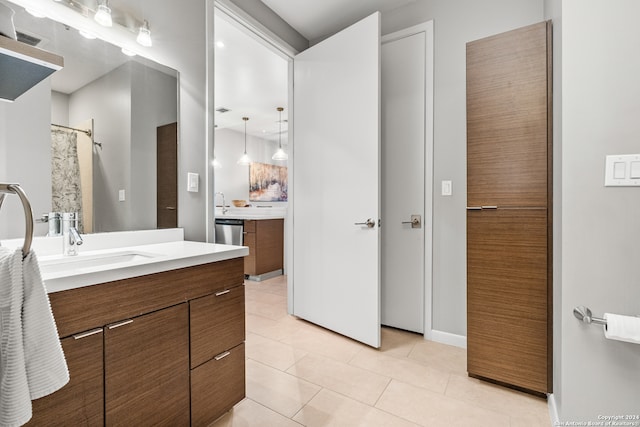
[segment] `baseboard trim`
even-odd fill
[[[548,407],[549,412],[551,421],[551,426],[557,426],[561,425],[558,413],[558,410],[554,394],[550,393],[547,397]]]
[[[467,349],[467,340],[466,336],[458,335],[446,332],[435,330],[431,330],[430,338],[432,341],[454,346]]]

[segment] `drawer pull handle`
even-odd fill
[[[91,336],[103,332],[103,330],[102,328],[98,328],[84,333],[78,334],[73,336],[74,339],[77,340]]]
[[[115,324],[109,325],[108,328],[110,330],[124,326],[128,324],[133,323],[133,320],[131,319]]]
[[[230,355],[231,353],[230,351],[226,351],[226,352],[220,354],[214,357],[215,360],[218,361],[219,361],[226,357]]]
[[[224,295],[229,293],[230,292],[232,291],[230,290],[226,290],[224,291],[216,292],[215,295],[216,297]]]

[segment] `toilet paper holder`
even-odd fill
[[[582,306],[578,306],[573,309],[573,313],[575,317],[585,323],[590,324],[592,323],[607,326],[607,322],[606,319],[595,317],[593,317],[590,309],[586,307]]]
[[[585,323],[590,324],[598,324],[607,327],[607,320],[603,318],[593,317],[590,309],[586,307],[582,306],[578,306],[573,309],[573,313],[576,318]],[[635,317],[640,317],[640,315],[636,315]]]

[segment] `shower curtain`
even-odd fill
[[[51,131],[52,145],[52,212],[77,212],[79,217],[78,228],[79,233],[83,233],[84,229],[82,221],[82,198],[80,176],[80,169],[77,148],[77,135],[76,131],[55,129],[53,127]]]

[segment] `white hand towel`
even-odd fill
[[[32,401],[52,393],[63,387],[69,380],[69,374],[50,305],[49,299],[43,283],[36,255],[32,250],[23,261],[24,291],[23,320],[23,339],[27,377]]]
[[[23,290],[22,254],[20,250],[12,250],[5,248],[0,248],[0,426],[19,426],[25,423],[30,419],[32,414],[30,394],[26,372],[22,331],[22,312]]]
[[[605,313],[604,318],[607,322],[604,333],[606,338],[609,339],[623,341],[633,343],[640,344],[640,318],[636,317]]]

